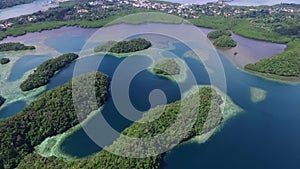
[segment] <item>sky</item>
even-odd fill
[[[249,6],[254,5],[252,6],[265,5],[271,5],[283,3],[295,3],[300,4],[300,0],[235,0],[229,4],[234,5],[245,5]],[[218,0],[169,0],[167,1],[182,3],[191,3],[204,4],[208,2],[216,1]]]

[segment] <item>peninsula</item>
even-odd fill
[[[260,60],[257,63],[251,64],[246,65],[245,68],[247,70],[260,73],[265,76],[278,79],[279,78],[281,78],[300,79],[300,66],[299,68],[300,62],[300,40],[295,40],[290,42],[289,42],[287,47],[283,53],[281,53],[277,54],[272,57]],[[276,76],[278,77],[273,77]]]

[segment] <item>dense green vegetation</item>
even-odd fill
[[[109,52],[112,47],[118,43],[115,41],[109,41],[105,43],[98,46],[94,48],[94,52]]]
[[[229,36],[224,35],[216,39],[213,43],[216,47],[225,48],[231,48],[237,46],[237,43]]]
[[[281,43],[285,43],[290,41],[292,37],[299,36],[300,23],[299,18],[300,18],[298,13],[279,12],[273,13],[269,13],[263,12],[267,9],[272,8],[294,7],[296,11],[300,6],[286,5],[282,5],[266,7],[264,6],[254,8],[258,11],[249,12],[250,7],[232,7],[210,9],[209,5],[195,5],[190,8],[194,10],[195,15],[199,15],[200,19],[189,19],[194,25],[218,29],[222,29],[231,30],[235,33],[250,38]],[[14,27],[10,27],[5,31],[0,31],[0,39],[9,36],[17,36],[22,35],[28,32],[33,32],[58,28],[64,26],[70,26],[79,25],[82,27],[100,27],[120,17],[138,12],[153,11],[161,11],[159,10],[154,10],[134,8],[129,5],[119,5],[118,7],[101,10],[96,6],[86,6],[87,1],[81,1],[75,0],[75,1],[63,3],[57,8],[42,12],[38,12],[31,15],[13,18],[6,21],[14,23]],[[248,11],[246,15],[241,13],[235,16],[233,15],[229,17],[220,16],[216,16],[211,10],[220,10],[222,14],[227,13],[233,13],[234,8],[243,11]],[[88,9],[89,13],[77,13],[77,9],[81,8]],[[208,13],[205,14],[199,13],[199,9],[204,10]],[[28,21],[28,17],[34,18],[34,21],[30,22]],[[167,21],[162,19],[162,22],[168,22],[172,23],[172,21]]]
[[[121,41],[119,42],[109,41],[106,43],[95,48],[94,51],[97,52],[104,52],[121,53],[127,53],[139,51],[147,49],[151,47],[152,46],[151,42],[146,40],[146,39],[141,38],[137,38],[127,41]]]
[[[165,59],[154,66],[153,71],[155,74],[162,75],[176,75],[180,74],[180,68],[178,64],[177,64],[175,59],[171,58],[167,59]]]
[[[21,90],[23,91],[27,91],[46,85],[55,74],[55,73],[59,71],[63,68],[67,66],[76,59],[79,57],[77,56],[79,55],[70,53],[71,54],[64,54],[58,57],[47,61],[42,64],[31,74],[28,77],[20,86]]]
[[[0,107],[4,104],[5,100],[5,98],[3,98],[0,94]]]
[[[60,5],[60,7],[47,10],[43,12],[38,12],[31,15],[23,16],[6,20],[8,22],[16,23],[12,27],[8,27],[5,31],[0,31],[0,40],[1,40],[9,36],[13,36],[14,37],[18,36],[23,35],[30,32],[40,32],[44,30],[50,30],[60,28],[64,26],[79,26],[85,28],[98,28],[104,26],[121,17],[134,13],[149,11],[153,10],[148,10],[136,9],[127,7],[120,10],[119,9],[99,10],[96,6],[93,10],[93,15],[86,15],[82,16],[82,14],[77,14],[77,10],[74,7],[74,3],[79,4],[83,2],[79,1],[73,2],[73,0],[70,4],[64,5]],[[67,19],[63,17],[69,13],[74,13],[75,16]],[[33,22],[28,22],[27,17],[33,17],[38,19]],[[80,8],[87,5],[85,5],[77,7]],[[4,21],[1,23],[5,23]]]
[[[159,106],[145,113],[141,121],[148,121],[149,119],[156,119],[147,123],[142,123],[136,122],[122,133],[130,137],[143,138],[154,136],[164,132],[172,125],[177,118],[184,118],[180,120],[183,126],[187,123],[192,126],[192,131],[184,134],[183,133],[186,132],[183,128],[180,130],[174,128],[171,132],[183,132],[182,139],[171,134],[169,138],[164,138],[160,144],[160,145],[171,146],[172,140],[182,142],[207,131],[219,125],[222,121],[222,115],[219,106],[223,101],[222,100],[215,90],[208,87],[200,89],[199,93],[195,93],[188,96],[181,101],[179,101],[169,104],[164,108],[163,106]],[[115,168],[158,169],[163,158],[163,154],[145,158],[129,158],[118,156],[104,150],[96,154],[83,159],[79,159],[67,161],[60,158],[46,158],[35,154],[31,154],[25,157],[21,162],[18,167],[23,169],[36,168],[47,168],[51,169],[60,168],[69,168],[73,169],[82,168]],[[120,151],[120,153],[138,153],[134,151],[139,151],[138,147],[143,146],[155,145],[158,143],[146,143],[142,141],[138,141],[130,142],[124,141],[124,137],[119,137],[111,146],[107,147],[116,151]],[[195,124],[189,123],[190,119],[195,119],[191,117],[194,111],[198,111]],[[181,105],[183,100],[185,104]],[[163,112],[160,116],[161,110]]]
[[[96,110],[101,106],[102,106],[107,98],[109,85],[109,78],[105,74],[92,72],[75,78],[72,82],[76,81],[75,91],[71,81],[43,94],[35,101],[30,104],[21,112],[10,118],[0,121],[0,168],[10,169],[16,167],[20,161],[22,159],[28,154],[34,152],[34,147],[40,144],[45,138],[62,133],[79,123],[78,118],[86,118],[91,111]],[[85,103],[96,96],[91,94],[91,91],[95,91],[97,99],[97,105],[86,104],[77,104],[73,102],[73,96],[76,96]],[[88,85],[95,80],[95,86]],[[75,105],[76,107],[76,113],[75,110]]]
[[[14,43],[15,42],[9,42],[11,43],[6,43],[0,44],[0,52],[9,51],[27,50],[33,50],[36,48],[33,46],[27,46],[18,42]]]
[[[0,9],[2,9],[15,6],[17,5],[29,3],[36,1],[34,0],[1,0],[0,3]]]
[[[224,48],[231,48],[236,46],[237,44],[230,36],[232,35],[230,31],[222,29],[214,31],[213,31],[209,33],[208,33],[207,37],[211,39],[215,39],[214,40],[213,44],[217,47]]]
[[[7,58],[2,58],[1,57],[0,62],[2,65],[5,64],[9,63],[11,61]]]
[[[249,64],[245,66],[245,69],[266,74],[270,74],[282,76],[293,77],[300,77],[300,40],[296,40],[288,43],[288,46],[284,52],[282,53],[277,54],[269,58],[263,59],[254,64]]]
[[[205,27],[209,28],[218,29],[232,30],[233,32],[234,33],[244,37],[260,40],[273,42],[280,43],[285,43],[289,42],[292,38],[290,36],[276,32],[266,20],[262,18],[248,18],[250,19],[242,18],[229,18],[214,16],[209,16],[203,15],[198,19],[190,19],[189,21],[193,24],[197,26]],[[286,20],[282,20],[283,23]],[[293,22],[297,22],[299,21],[295,21]]]
[[[227,36],[231,36],[231,32],[227,30],[215,30],[217,31],[213,31],[209,33],[208,33],[207,37],[211,39],[216,39],[224,35]]]

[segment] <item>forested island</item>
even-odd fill
[[[182,123],[190,120],[191,111],[198,111],[196,121],[191,130],[183,139],[177,138],[174,134],[174,137],[166,138],[163,140],[174,140],[182,142],[186,141],[197,135],[204,133],[218,126],[222,121],[222,113],[219,106],[223,103],[221,96],[213,89],[209,87],[201,87],[199,91],[184,98],[184,102],[189,104],[181,105],[182,101],[178,101],[165,106],[159,106],[153,109],[149,110],[149,112],[145,113],[141,121],[157,117],[157,113],[163,110],[164,112],[156,119],[148,123],[143,123],[135,122],[128,128],[124,130],[122,134],[132,137],[144,138],[162,133],[172,125],[179,115],[187,120],[182,120]],[[146,158],[129,158],[115,155],[107,151],[103,150],[101,152],[82,159],[78,159],[67,161],[63,159],[54,157],[46,158],[34,153],[26,156],[17,167],[27,169],[34,167],[54,169],[57,168],[132,168],[141,169],[143,168],[156,169],[160,168],[164,154],[162,154]],[[129,153],[127,152],[135,153],[130,150],[138,150],[137,147],[142,146],[150,146],[140,140],[129,144],[120,137],[112,145],[107,148],[110,149],[118,150],[122,153]],[[172,142],[160,145],[165,145],[166,147],[171,146]],[[179,112],[180,108],[184,111]],[[180,131],[175,129],[177,133]],[[152,146],[156,146],[154,142]],[[196,106],[200,106],[197,109]]]
[[[0,3],[0,9],[2,9],[15,6],[17,5],[29,3],[36,1],[34,0],[1,0]]]
[[[0,44],[0,52],[8,51],[12,51],[27,50],[33,50],[36,48],[33,46],[27,46],[18,42],[11,42],[7,43],[4,43]]]
[[[143,38],[136,38],[128,41],[122,41],[118,42],[114,41],[109,41],[101,45],[96,47],[94,50],[96,52],[108,52],[120,54],[123,53],[128,53],[135,52],[147,49],[151,47],[152,46],[151,42]]]
[[[215,30],[217,31],[213,31],[209,33],[208,33],[207,37],[211,39],[213,39],[213,43],[216,47],[223,48],[231,48],[237,46],[237,43],[231,38],[231,34],[232,35],[230,31],[226,30]]]
[[[6,64],[10,62],[10,59],[6,58],[2,58],[1,57],[0,62],[2,65]]]
[[[0,94],[0,107],[4,104],[5,100],[5,98],[3,98]]]
[[[64,54],[58,57],[47,61],[42,64],[31,74],[28,77],[20,86],[21,90],[24,91],[28,91],[45,85],[49,83],[50,79],[59,71],[70,64],[72,62],[78,58],[78,55],[76,54],[71,53],[67,54]]]
[[[213,44],[217,47],[222,48],[230,48],[235,47],[237,46],[237,42],[236,42],[229,36],[224,35],[214,40]]]
[[[169,59],[165,59],[155,65],[154,64],[153,72],[158,75],[162,75],[167,76],[177,75],[180,74],[180,67],[176,62],[176,60],[172,58],[167,58]]]
[[[226,36],[231,36],[232,35],[230,31],[221,29],[222,30],[216,30],[209,33],[208,33],[207,37],[211,39],[216,39],[220,37],[225,35]]]
[[[8,169],[15,168],[26,155],[34,151],[34,147],[38,145],[48,137],[56,135],[64,132],[79,123],[78,117],[84,119],[91,111],[99,109],[89,104],[79,104],[84,106],[80,107],[74,104],[73,96],[78,96],[84,102],[96,96],[91,94],[91,91],[95,91],[97,100],[97,106],[99,107],[103,105],[107,98],[109,86],[109,79],[107,75],[97,72],[92,72],[75,78],[76,90],[73,90],[72,81],[43,94],[35,101],[30,104],[22,111],[16,115],[7,119],[0,121],[0,168]],[[88,87],[91,82],[95,82],[92,89]],[[35,166],[31,166],[31,168],[42,168]],[[54,165],[52,167],[56,168],[58,166]],[[75,110],[75,105],[76,107],[76,113]]]

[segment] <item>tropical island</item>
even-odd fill
[[[152,46],[151,42],[143,38],[137,38],[127,41],[122,41],[118,42],[114,41],[109,41],[99,46],[95,47],[94,52],[107,52],[119,54],[124,53],[128,53],[135,52],[147,49],[151,47]]]
[[[0,62],[2,65],[6,64],[10,62],[10,59],[6,58],[2,58],[1,57]]]
[[[208,33],[207,37],[211,39],[216,39],[220,37],[225,35],[226,36],[231,36],[232,35],[230,31],[221,29],[220,30],[216,30]]]
[[[83,159],[77,159],[69,161],[56,157],[45,158],[33,152],[35,147],[48,137],[63,133],[78,123],[71,94],[71,82],[66,84],[44,94],[16,116],[0,121],[0,137],[1,141],[0,168],[45,168],[110,168],[117,164],[119,168],[158,168],[164,154],[143,159],[134,159],[117,156],[104,150],[96,154]],[[210,28],[231,30],[237,34],[250,38],[280,43],[289,43],[285,52],[246,66],[246,70],[268,74],[291,77],[299,77],[299,51],[300,47],[299,36],[299,13],[290,11],[299,11],[299,6],[293,7],[293,5],[285,4],[271,6],[251,7],[220,8],[218,4],[211,4],[190,6],[190,10],[184,10],[180,13],[171,13],[186,18],[197,26],[205,26]],[[0,22],[5,28],[0,33],[0,39],[10,36],[18,36],[26,33],[58,28],[64,26],[100,27],[116,18],[127,14],[145,11],[158,11],[169,12],[168,9],[178,9],[178,4],[160,2],[164,8],[156,7],[150,10],[139,7],[132,7],[132,2],[127,5],[118,2],[110,4],[107,9],[100,5],[93,5],[75,0],[74,2],[66,3],[59,7],[46,11],[7,20]],[[186,141],[195,136],[208,131],[222,123],[223,119],[220,107],[223,101],[217,93],[211,88],[201,88],[200,93],[200,110],[192,131],[181,142]],[[124,131],[124,135],[140,137],[154,136],[164,131],[177,118],[180,101],[167,104],[165,111],[161,117],[149,124],[135,123]],[[79,56],[73,56],[60,66],[61,60],[47,62],[37,69],[20,87],[25,91],[47,84],[55,73],[70,63]],[[100,107],[107,98],[109,81],[106,75],[98,73],[97,94]],[[136,145],[121,144],[124,138],[120,138],[108,148],[116,150],[130,149]],[[218,37],[221,46],[232,39],[224,33]],[[83,114],[81,118],[85,118],[88,113],[96,108],[85,105],[89,107],[81,107]],[[195,102],[197,95],[191,95],[184,98],[194,105],[198,105]],[[156,107],[145,114],[142,120],[155,115]],[[206,121],[210,105],[214,108],[210,122]],[[129,50],[121,48],[127,45],[124,43],[114,50],[123,53]],[[88,86],[85,82],[89,81],[82,76],[78,80]],[[112,10],[108,8],[117,7],[121,10]],[[106,49],[110,46],[108,44],[102,48]],[[83,99],[90,95],[83,95]],[[205,127],[203,127],[205,123],[210,123]],[[166,11],[160,9],[167,9]]]
[[[12,42],[8,43],[4,43],[0,44],[0,52],[8,51],[12,51],[27,50],[33,50],[36,48],[33,46],[27,46],[18,42]]]
[[[28,77],[20,86],[21,90],[24,91],[28,91],[45,85],[49,83],[50,80],[55,74],[78,58],[78,55],[76,54],[71,53],[67,54],[64,54],[58,57],[47,61],[42,64],[31,74]]]
[[[100,107],[103,105],[107,98],[109,86],[109,79],[107,75],[97,72],[92,72],[90,73],[79,76],[65,84],[43,94],[36,100],[29,105],[22,111],[13,117],[0,121],[0,168],[8,169],[17,167],[20,161],[28,154],[33,152],[35,147],[47,138],[47,137],[62,133],[79,123],[79,118],[86,118],[90,112],[97,109],[97,107],[87,104],[82,104],[84,107],[74,105],[73,96],[75,95],[82,99],[83,101],[90,100],[92,96],[91,91],[95,91],[97,102],[97,106]],[[76,91],[73,89],[72,82],[76,81]],[[91,82],[94,82],[92,90],[88,87]],[[75,106],[76,106],[76,113],[75,110]]]
[[[185,137],[181,138],[172,135],[166,140],[170,140],[182,142],[188,141],[195,136],[200,135],[220,125],[224,119],[220,107],[223,102],[222,98],[215,90],[210,87],[204,87],[196,88],[199,92],[193,92],[186,96],[183,100],[168,104],[164,109],[164,106],[159,106],[150,110],[143,115],[142,121],[146,121],[155,118],[160,110],[164,111],[160,117],[148,123],[135,122],[121,133],[124,135],[137,138],[144,138],[157,135],[162,133],[173,124],[176,119],[183,116],[186,120],[182,120],[182,124],[187,122],[194,110],[199,112],[194,112],[198,116],[195,120],[195,124],[190,124],[192,129]],[[56,166],[60,166],[60,168],[110,168],[114,165],[114,168],[149,168],[158,169],[162,163],[164,154],[157,155],[145,158],[129,158],[115,155],[107,151],[103,150],[98,153],[82,159],[74,159],[67,161],[61,158],[51,157],[49,158],[43,157],[35,153],[32,153],[28,155],[22,160],[18,166],[18,168],[31,168],[34,166],[38,166],[42,168],[55,168]],[[139,151],[138,147],[147,144],[139,141],[133,142],[129,142],[123,137],[119,137],[112,145],[108,147],[108,150],[112,150],[115,152],[124,153],[128,153],[127,150],[134,150]],[[172,144],[172,142],[165,144],[166,148]],[[180,108],[189,110],[179,111]],[[181,105],[182,102],[189,103]],[[131,153],[137,153],[139,152],[134,152],[128,151]]]
[[[3,98],[0,94],[0,107],[4,104],[5,100],[5,98]]]
[[[165,59],[155,65],[154,64],[153,72],[158,75],[169,76],[176,75],[180,74],[180,67],[176,62],[176,60],[172,58],[167,58],[169,59]]]
[[[237,46],[237,42],[236,42],[229,36],[224,35],[214,40],[213,44],[217,47],[222,48],[230,48],[235,47]]]
[[[215,30],[217,31],[213,31],[209,33],[208,33],[207,37],[211,39],[213,39],[213,43],[216,47],[223,48],[231,48],[237,46],[237,44],[230,36],[232,35],[230,31],[226,30]]]

